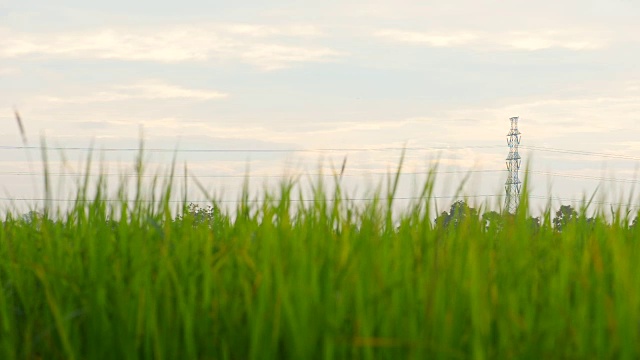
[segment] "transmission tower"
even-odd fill
[[[507,137],[507,142],[509,149],[509,153],[506,159],[506,164],[508,172],[508,177],[505,184],[506,197],[505,200],[505,211],[511,213],[515,213],[518,207],[521,189],[521,182],[519,179],[518,174],[521,164],[521,158],[518,152],[518,147],[521,140],[521,134],[518,128],[518,117],[510,117],[511,127]]]

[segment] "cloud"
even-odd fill
[[[609,153],[619,151],[631,156],[637,156],[636,149],[622,144],[635,141],[634,136],[639,129],[637,124],[640,117],[640,94],[623,91],[614,92],[606,91],[601,94],[586,95],[561,98],[554,97],[511,100],[506,103],[444,112],[433,116],[445,119],[473,118],[477,121],[471,130],[460,127],[458,131],[453,124],[447,124],[442,141],[456,141],[476,143],[478,139],[491,139],[502,142],[508,130],[510,116],[520,115],[520,130],[523,134],[524,153],[532,153],[536,164],[558,164],[557,160],[600,164],[604,161],[611,162],[616,160],[592,156],[588,157],[576,155],[541,152],[526,148],[526,146],[541,146]],[[414,134],[419,134],[419,130],[415,130]],[[456,138],[447,134],[456,134]]]
[[[538,32],[516,32],[507,34],[505,37],[499,40],[499,44],[518,50],[533,51],[554,48],[559,48],[578,51],[579,50],[594,50],[604,46],[604,42],[588,34],[575,31],[540,31]]]
[[[241,54],[241,59],[248,63],[257,65],[265,70],[276,70],[285,67],[289,64],[298,63],[323,61],[334,58],[338,53],[328,48],[317,48],[297,47],[278,45],[273,45],[267,44],[265,45],[256,45]]]
[[[20,73],[20,69],[11,67],[3,67],[5,68],[0,67],[0,76],[6,76],[19,75]]]
[[[228,97],[228,94],[215,91],[205,90],[190,89],[164,83],[160,81],[152,80],[132,84],[124,86],[115,86],[111,90],[98,92],[87,96],[69,97],[56,97],[46,96],[43,100],[56,103],[84,103],[107,102],[133,100],[155,100],[182,99],[203,101],[208,100],[215,100]]]
[[[451,48],[466,47],[481,50],[513,50],[532,51],[557,48],[577,51],[582,50],[594,50],[605,46],[605,41],[600,37],[586,31],[576,30],[553,30],[525,31],[498,33],[471,31],[431,32],[409,31],[394,29],[375,30],[373,36],[389,41],[434,47],[447,47]]]
[[[478,35],[467,32],[460,32],[448,34],[441,32],[424,32],[408,31],[389,29],[384,30],[375,31],[374,35],[381,38],[396,42],[419,44],[424,44],[433,47],[453,47],[462,46],[470,43],[478,38]]]
[[[252,24],[223,24],[214,27],[219,30],[218,31],[255,37],[285,36],[288,37],[303,37],[307,38],[320,37],[324,35],[322,31],[316,27],[311,25],[287,25],[278,27]]]
[[[333,61],[342,54],[328,47],[310,44],[309,39],[318,37],[323,34],[312,26],[283,26],[279,27],[238,24],[227,24],[215,26],[175,26],[167,28],[109,28],[91,31],[47,34],[16,33],[6,29],[0,29],[0,58],[12,58],[30,56],[118,60],[127,61],[148,61],[169,63],[207,61],[227,62],[238,61],[249,64],[264,70],[280,69],[296,63]]]

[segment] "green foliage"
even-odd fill
[[[209,205],[206,207],[202,207],[197,204],[190,203],[183,211],[183,212],[174,219],[175,225],[179,227],[186,225],[190,225],[194,227],[204,226],[212,230],[217,231],[224,227],[228,226],[230,220],[228,216],[222,213],[219,206],[217,204]]]
[[[455,202],[451,205],[449,213],[445,212],[441,213],[435,220],[436,226],[444,228],[453,227],[457,227],[466,221],[472,219],[477,220],[478,216],[478,212],[476,209],[469,207],[467,203],[463,199]]]
[[[292,201],[293,183],[284,182],[277,193],[265,194],[261,201],[251,203],[246,190],[237,208],[227,213],[215,202],[209,207],[185,206],[177,216],[170,211],[168,187],[157,201],[140,193],[135,203],[105,201],[99,194],[92,201],[81,195],[73,209],[52,219],[50,210],[23,217],[8,216],[0,226],[0,359],[321,359],[529,358],[638,358],[640,354],[640,277],[635,266],[640,260],[640,232],[621,221],[606,222],[598,216],[590,223],[564,206],[553,221],[530,217],[486,212],[483,216],[463,202],[456,202],[434,222],[429,207],[434,178],[430,178],[420,197],[400,213],[391,213],[395,186],[366,204],[347,201],[339,186],[330,195],[321,182],[315,185],[313,199]]]
[[[574,210],[572,206],[568,205],[562,205],[560,209],[556,213],[556,215],[553,220],[553,225],[556,230],[560,231],[570,223],[576,221],[578,214],[576,210]]]

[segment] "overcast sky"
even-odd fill
[[[519,116],[524,145],[620,155],[624,158],[524,149],[520,151],[535,171],[555,174],[532,173],[533,193],[574,199],[594,190],[601,181],[579,177],[633,179],[640,155],[640,21],[640,2],[631,0],[553,1],[278,1],[58,1],[0,1],[0,120],[0,146],[23,146],[13,115],[14,105],[22,115],[30,145],[39,145],[42,135],[49,145],[61,147],[137,148],[141,127],[147,148],[224,149],[419,148],[407,152],[407,172],[427,171],[431,160],[440,157],[442,171],[502,170],[507,152],[505,137],[511,116]],[[381,151],[349,151],[284,153],[227,152],[180,152],[178,156],[211,189],[235,187],[239,178],[211,177],[242,175],[249,165],[253,174],[281,175],[285,170],[316,172],[321,158],[324,164],[340,163],[346,154],[350,185],[363,189],[376,181],[366,174],[384,172],[396,163],[401,151],[390,149]],[[6,198],[41,198],[39,178],[23,174],[41,171],[39,151],[0,148],[0,181]],[[500,194],[507,174],[492,171],[475,173],[465,192],[471,195]],[[134,157],[134,152],[102,153],[110,172],[123,171]],[[66,171],[78,171],[77,159],[86,157],[86,151],[66,150]],[[613,202],[620,189],[635,182],[603,182]],[[172,153],[148,153],[149,165],[171,162]],[[449,196],[455,193],[455,186],[442,186],[438,195]],[[58,168],[61,156],[53,153],[52,164]],[[461,175],[445,173],[456,181]]]

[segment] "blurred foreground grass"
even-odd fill
[[[303,359],[506,358],[529,359],[562,358],[638,358],[640,354],[640,246],[638,230],[619,214],[612,219],[573,217],[560,230],[554,229],[551,210],[547,211],[540,226],[531,226],[525,190],[519,214],[503,216],[488,227],[481,217],[468,211],[446,226],[428,210],[435,180],[432,175],[425,183],[422,194],[401,213],[393,213],[394,186],[363,205],[347,201],[338,186],[330,192],[319,182],[310,201],[292,201],[294,184],[286,182],[258,202],[250,202],[246,190],[236,209],[228,214],[213,203],[209,211],[191,207],[178,214],[170,210],[171,183],[161,189],[157,202],[138,194],[135,201],[109,202],[104,199],[104,182],[100,182],[92,199],[86,199],[87,188],[80,188],[76,205],[61,214],[25,217],[9,214],[0,226],[0,359]]]

